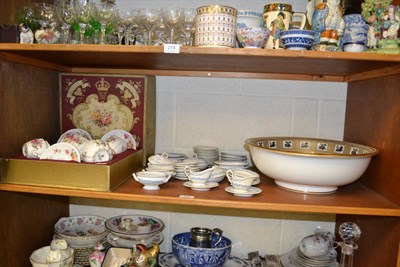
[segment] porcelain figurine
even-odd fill
[[[369,26],[367,42],[367,46],[371,49],[367,51],[369,52],[392,54],[400,54],[398,31],[400,27],[400,7],[393,5],[391,0],[366,0],[362,5],[362,17],[368,22]]]
[[[129,260],[125,267],[155,267],[157,264],[157,259],[160,248],[158,243],[154,243],[156,244],[153,244],[152,248],[148,249],[145,245],[141,244],[137,244],[133,249],[132,256]]]
[[[343,34],[345,26],[345,23],[343,17],[343,9],[340,4],[341,0],[310,0],[307,6],[307,17],[311,23],[311,28],[319,34],[315,41],[316,46],[315,50],[332,50],[336,51],[339,50],[339,46],[340,38]]]
[[[33,32],[32,31],[27,24],[23,23],[22,22],[19,26],[20,34],[20,43],[23,44],[32,44],[34,40]]]
[[[94,252],[89,255],[89,259],[90,267],[99,267],[101,266],[105,256],[105,253],[101,250],[104,250],[104,246],[100,243],[97,243],[94,248]]]

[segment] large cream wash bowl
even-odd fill
[[[263,174],[275,180],[275,183],[282,188],[303,193],[330,193],[336,191],[339,186],[350,184],[355,181],[364,173],[368,166],[372,157],[380,152],[376,149],[368,146],[352,143],[340,141],[297,137],[259,137],[247,139],[245,142],[249,148],[251,157],[254,164]]]

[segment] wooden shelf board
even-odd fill
[[[220,184],[218,188],[214,188],[209,191],[204,192],[194,191],[183,186],[183,181],[172,179],[168,183],[161,186],[161,190],[155,191],[145,191],[140,184],[130,179],[112,192],[103,192],[72,189],[55,188],[25,185],[5,184],[0,184],[0,190],[32,193],[39,194],[61,195],[66,196],[99,199],[115,200],[184,205],[210,207],[215,207],[250,210],[262,210],[269,211],[319,213],[342,214],[351,214],[381,216],[400,216],[400,207],[396,205],[359,183],[355,183],[351,185],[340,187],[338,191],[331,194],[321,195],[303,194],[289,191],[282,189],[275,185],[271,179],[263,177],[260,185],[257,185],[264,191],[260,194],[249,198],[238,197],[228,193],[223,189],[230,185],[225,181]]]
[[[0,51],[5,60],[44,67],[61,71],[80,72],[94,71],[101,72],[142,72],[141,74],[180,76],[224,77],[286,79],[333,81],[349,81],[354,74],[356,79],[368,79],[369,73],[380,76],[388,75],[384,69],[390,68],[396,73],[400,72],[400,55],[386,55],[366,53],[327,52],[315,51],[294,51],[263,49],[250,49],[211,47],[181,47],[180,54],[168,54],[163,52],[163,47],[157,46],[82,45],[50,45],[28,44],[0,44]]]

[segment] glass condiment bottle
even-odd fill
[[[353,267],[353,262],[354,252],[358,247],[359,246],[353,242],[357,241],[360,237],[361,233],[361,231],[357,224],[356,224],[352,222],[345,222],[340,225],[338,231],[340,236],[343,241],[338,242],[338,244],[341,248],[341,257],[339,265],[339,267]]]

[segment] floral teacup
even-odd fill
[[[95,163],[104,162],[110,161],[113,157],[113,152],[109,145],[105,142],[101,140],[97,139],[98,140],[92,140],[88,142],[83,146],[81,150],[82,160],[85,162]]]
[[[45,140],[41,138],[37,138],[29,141],[24,144],[22,150],[24,156],[28,158],[32,158],[36,159],[40,158],[41,154],[49,147],[50,147],[49,143]]]

